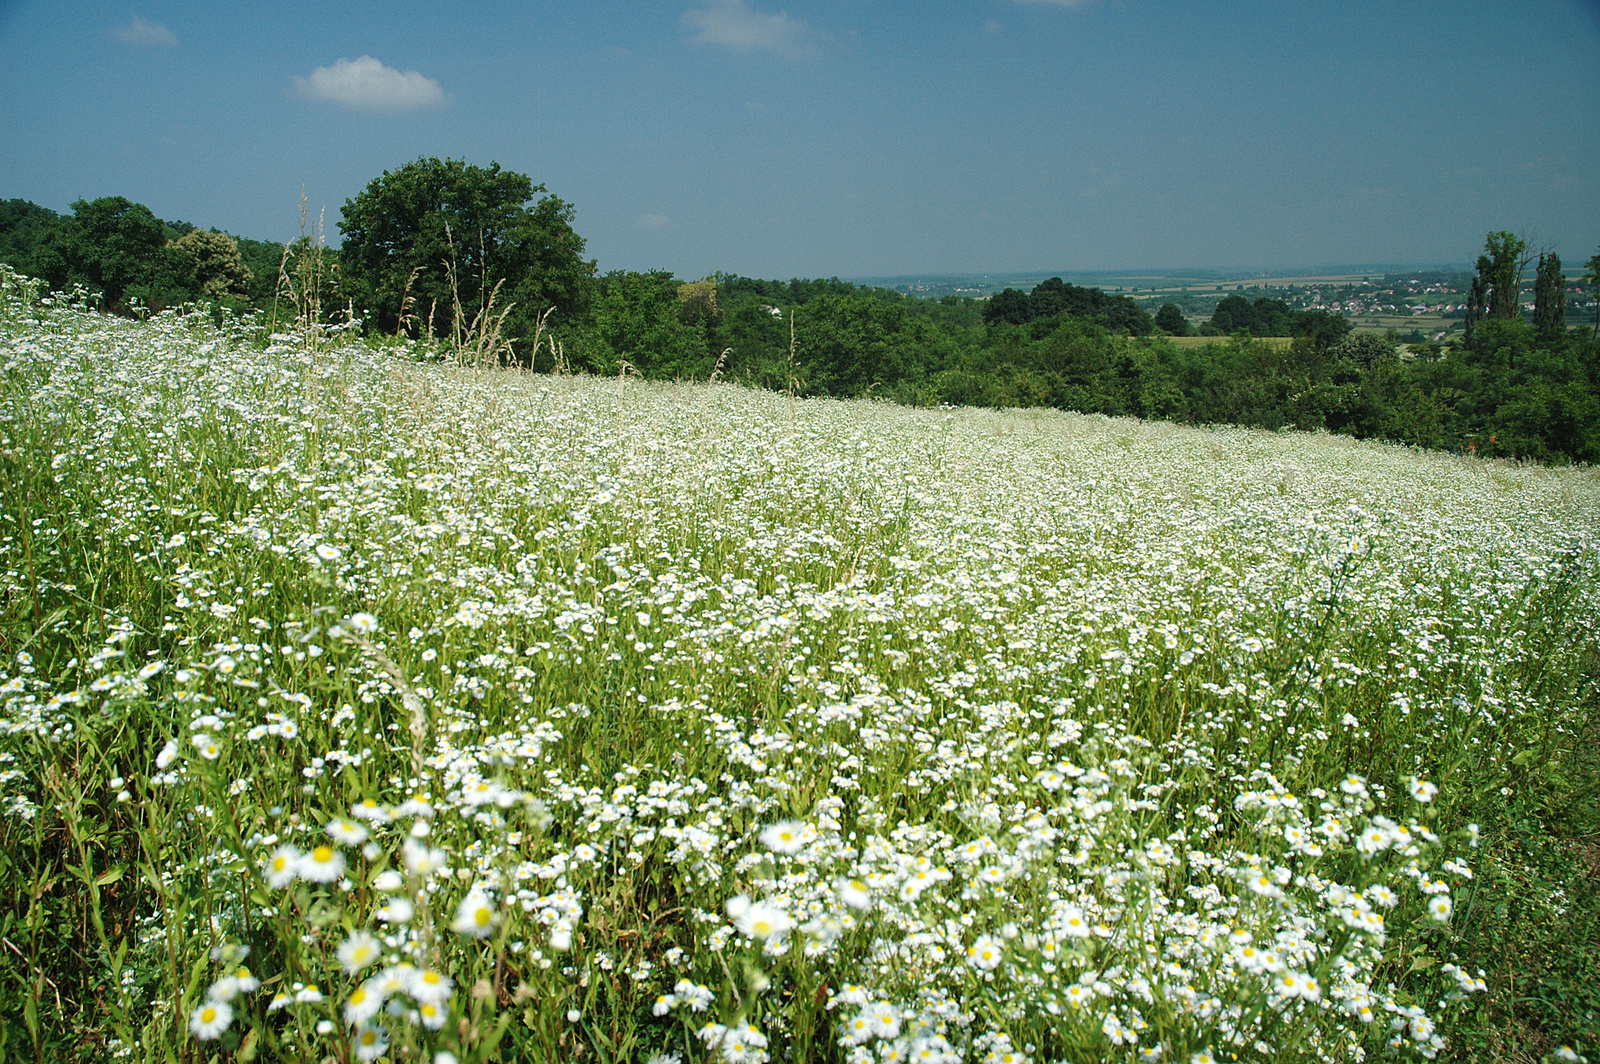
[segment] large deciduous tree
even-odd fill
[[[1508,231],[1494,231],[1486,237],[1484,252],[1477,261],[1477,272],[1487,288],[1488,316],[1503,319],[1519,318],[1521,314],[1519,297],[1521,277],[1527,266],[1529,257],[1527,241]]]
[[[1190,336],[1191,329],[1187,320],[1178,306],[1170,303],[1160,307],[1154,318],[1154,324],[1165,333],[1174,336]]]
[[[450,159],[422,158],[379,176],[343,207],[341,265],[358,307],[378,330],[449,335],[458,303],[468,323],[494,299],[496,313],[513,304],[503,330],[514,338],[531,339],[536,321],[553,308],[550,325],[576,320],[588,308],[596,265],[584,259],[585,242],[572,227],[574,208],[525,175],[501,169],[497,162],[485,168]]]
[[[149,281],[168,241],[162,222],[146,207],[116,195],[90,201],[78,200],[71,204],[74,214],[50,230],[35,255],[36,265],[53,287],[62,288],[77,281],[102,291],[106,309],[119,308],[128,287]]]
[[[219,300],[232,296],[248,295],[253,274],[242,258],[237,240],[227,234],[195,228],[167,245],[167,256],[172,270],[181,284],[201,298]]]

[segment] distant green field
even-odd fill
[[[1229,342],[1230,337],[1208,336],[1187,336],[1185,337],[1168,337],[1176,346],[1187,348],[1201,347],[1210,344],[1217,344]],[[1263,342],[1275,347],[1287,347],[1292,344],[1292,338],[1286,337],[1265,337],[1259,339]]]

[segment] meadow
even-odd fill
[[[1048,411],[940,409],[792,397],[726,384],[676,384],[451,366],[415,344],[374,345],[336,328],[265,333],[254,321],[168,312],[140,322],[99,315],[4,274],[0,298],[0,1060],[391,1061],[1347,1061],[1380,1058],[1576,1060],[1596,1039],[1600,540],[1600,475],[1294,433],[1194,428]]]

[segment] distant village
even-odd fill
[[[1175,304],[1195,325],[1209,318],[1217,303],[1231,293],[1283,301],[1292,311],[1317,310],[1346,315],[1362,329],[1395,329],[1415,341],[1444,339],[1463,330],[1471,272],[1423,269],[1404,272],[1282,275],[1269,278],[1156,276],[1131,274],[1056,274],[1073,283],[1104,288],[1107,293],[1131,295],[1151,314],[1166,304]],[[1047,275],[1008,274],[1000,275],[872,279],[873,283],[922,298],[988,298],[1007,287],[1027,289]],[[1600,306],[1592,286],[1581,284],[1575,275],[1567,279],[1569,325],[1592,320]],[[1530,315],[1534,309],[1532,276],[1524,282],[1523,308]]]

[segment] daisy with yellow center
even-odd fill
[[[323,883],[333,882],[341,878],[345,872],[346,864],[343,854],[332,846],[325,844],[316,847],[297,862],[296,870],[299,876],[307,881]]]
[[[200,1041],[210,1041],[218,1038],[229,1028],[233,1018],[233,1012],[230,1005],[221,1001],[208,1001],[195,1009],[191,1014],[189,1026],[192,1034]]]

